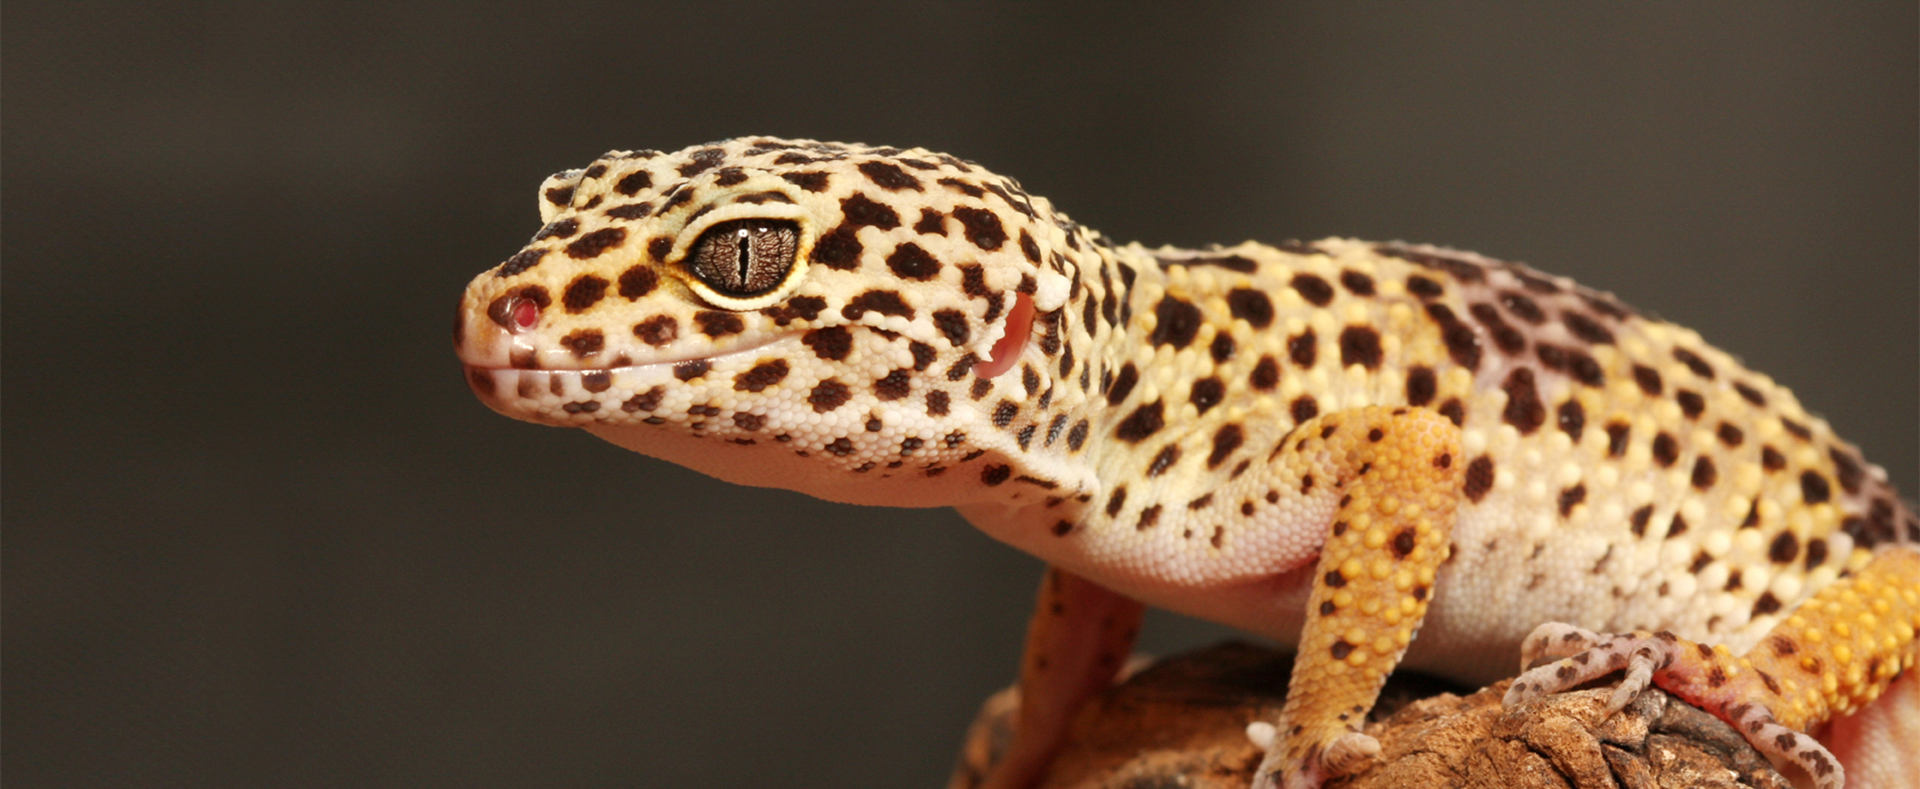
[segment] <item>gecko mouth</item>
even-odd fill
[[[655,413],[664,402],[670,386],[692,382],[716,367],[748,369],[756,359],[740,359],[798,335],[780,335],[755,344],[715,354],[594,368],[556,369],[532,369],[463,362],[466,381],[478,396],[492,408],[511,417],[548,424],[577,425],[609,421],[663,421]]]

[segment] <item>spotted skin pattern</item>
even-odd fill
[[[1607,295],[1523,266],[1442,248],[1341,239],[1189,249],[1118,244],[974,163],[926,150],[747,137],[672,152],[620,151],[548,178],[538,193],[543,225],[528,246],[468,285],[454,333],[469,384],[489,407],[520,420],[582,428],[616,444],[742,484],[788,488],[835,501],[898,506],[955,506],[982,530],[1051,563],[1023,662],[1020,740],[984,785],[1025,786],[1040,778],[1074,708],[1111,679],[1137,629],[1140,601],[1240,627],[1303,649],[1258,785],[1309,786],[1364,767],[1378,746],[1359,731],[1384,676],[1401,664],[1480,683],[1506,675],[1525,638],[1544,622],[1606,632],[1658,631],[1715,648],[1665,650],[1651,681],[1664,684],[1707,659],[1720,665],[1862,616],[1861,578],[1910,605],[1920,586],[1911,570],[1920,524],[1874,467],[1782,388],[1681,327],[1642,316]],[[1914,662],[1913,620],[1873,609],[1851,660],[1873,662],[1865,686],[1879,687]],[[1800,731],[1877,693],[1851,690],[1806,715],[1768,707],[1769,720]],[[1827,699],[1838,659],[1827,658],[1796,686]],[[1813,762],[1755,738],[1762,750]],[[1539,679],[1536,694],[1566,686]]]

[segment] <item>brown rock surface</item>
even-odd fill
[[[1369,769],[1328,786],[1344,789],[1437,789],[1441,787],[1629,789],[1704,787],[1787,789],[1790,785],[1728,725],[1659,691],[1647,693],[1613,717],[1599,718],[1610,689],[1577,691],[1506,709],[1500,703],[1506,680],[1464,697],[1447,691],[1448,683],[1403,672],[1389,682],[1381,701],[1366,731],[1382,741],[1383,756]],[[1240,643],[1227,643],[1154,662],[1105,694],[1076,719],[1070,740],[1044,784],[1045,789],[1245,789],[1262,755],[1244,734],[1248,722],[1272,719],[1281,708],[1292,661],[1288,654]],[[989,699],[971,729],[949,789],[970,789],[1008,740],[1018,693],[1008,688]]]

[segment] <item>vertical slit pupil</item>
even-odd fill
[[[737,283],[744,288],[748,282],[752,256],[752,244],[751,233],[748,229],[742,228],[737,233],[736,242],[739,246],[738,255],[738,278]]]

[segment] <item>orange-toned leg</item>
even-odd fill
[[[1129,655],[1143,612],[1143,605],[1062,570],[1050,566],[1045,577],[1027,635],[1020,680],[1020,706],[1012,745],[982,784],[983,789],[1023,789],[1037,784],[1062,746],[1073,717],[1088,700],[1111,685]]]
[[[1285,706],[1277,726],[1254,725],[1248,733],[1269,749],[1253,786],[1317,787],[1326,780],[1362,769],[1380,746],[1361,730],[1385,680],[1399,662],[1425,614],[1438,567],[1446,558],[1464,467],[1457,428],[1444,417],[1423,409],[1373,407],[1333,413],[1300,426],[1276,455],[1275,462],[1298,463],[1304,459],[1338,487],[1341,498],[1317,563],[1314,587]]]

